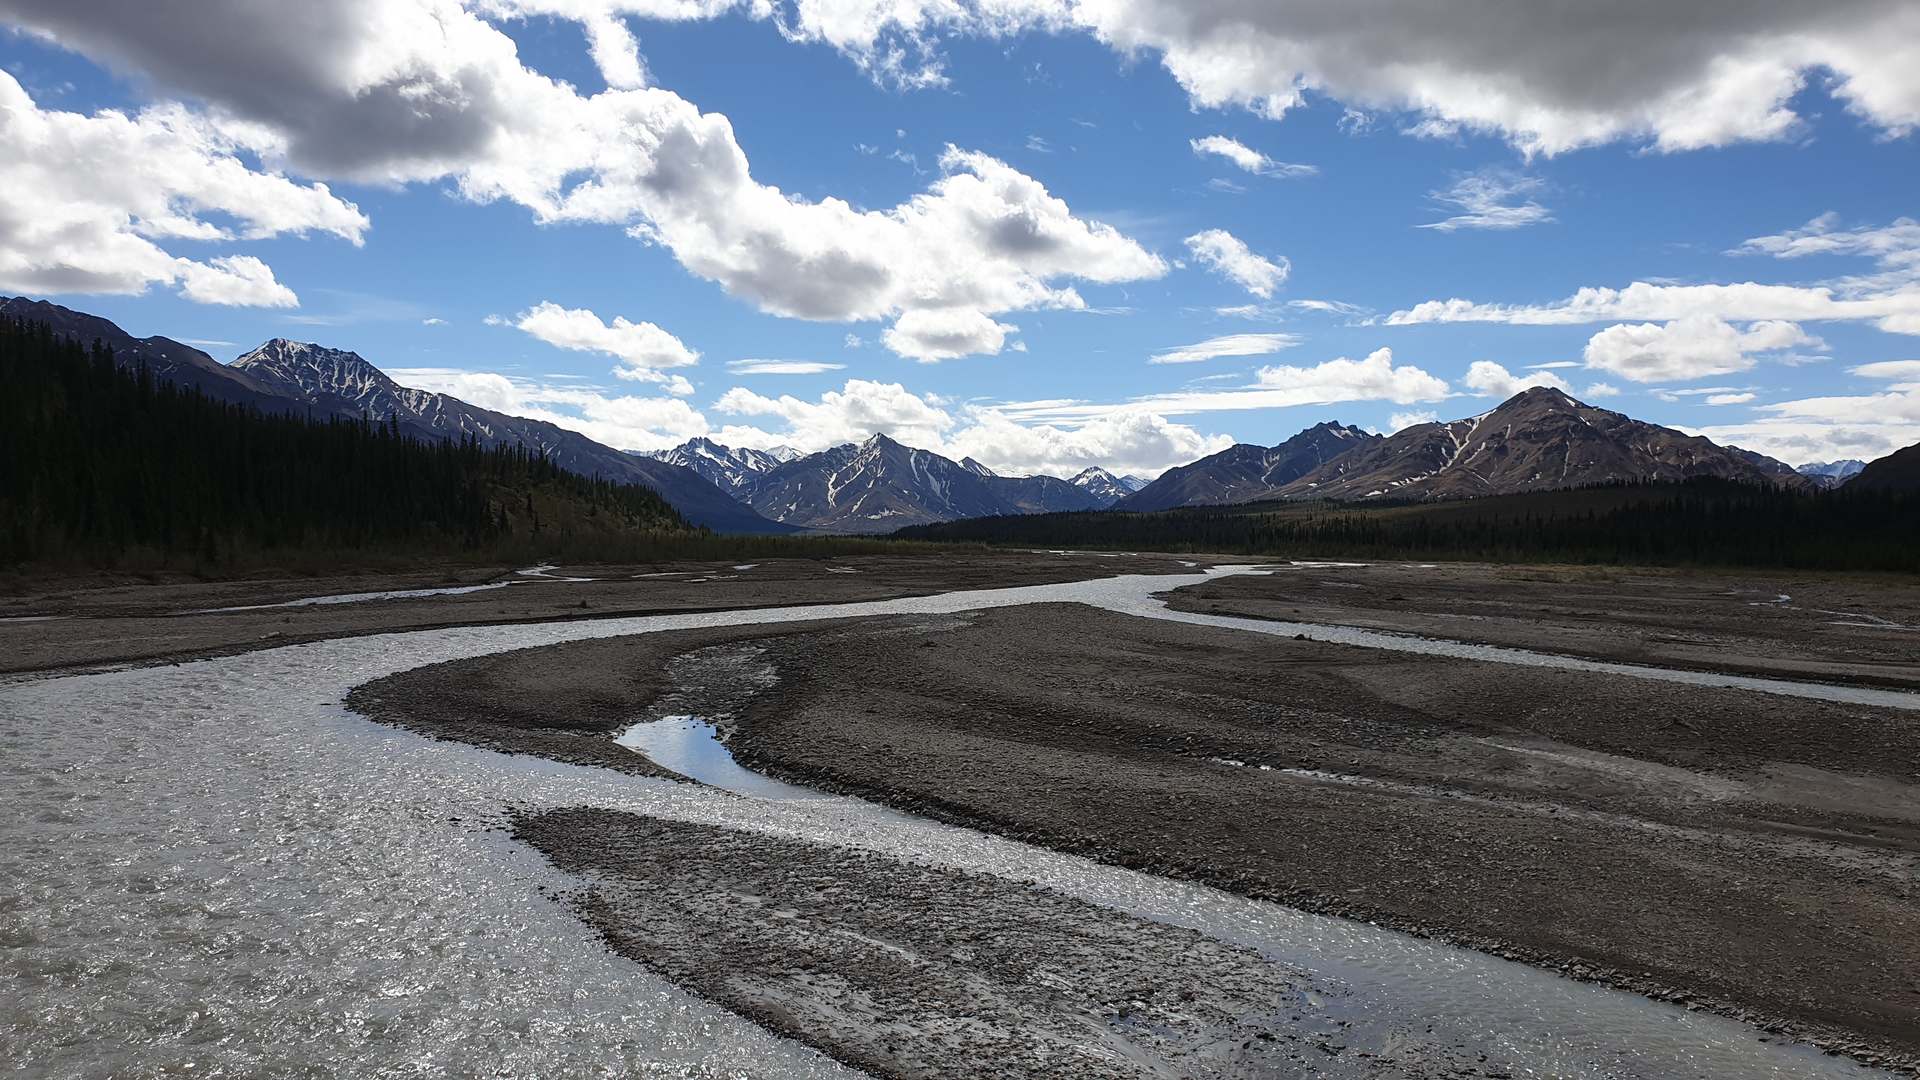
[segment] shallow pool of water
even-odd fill
[[[714,725],[705,720],[691,716],[677,715],[638,723],[622,732],[616,739],[618,743],[646,756],[657,764],[703,784],[731,792],[758,798],[789,799],[825,798],[824,794],[778,781],[741,767],[718,737]]]

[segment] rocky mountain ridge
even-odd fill
[[[1800,487],[1809,483],[1789,466],[1770,458],[1581,403],[1558,389],[1538,387],[1525,390],[1484,414],[1459,420],[1421,424],[1365,443],[1282,486],[1277,497],[1365,501],[1383,499],[1451,499],[1622,482],[1677,481],[1702,476]]]
[[[1241,443],[1187,465],[1172,468],[1139,491],[1117,501],[1114,509],[1137,512],[1169,509],[1182,506],[1231,504],[1280,497],[1287,486],[1312,470],[1368,444],[1379,441],[1379,437],[1347,425],[1327,421],[1304,430],[1279,445],[1270,448]]]

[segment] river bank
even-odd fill
[[[178,662],[342,637],[465,626],[628,618],[648,615],[869,601],[955,591],[1073,581],[1125,573],[1178,574],[1209,563],[1188,557],[1153,555],[1085,555],[984,551],[974,554],[866,556],[826,559],[773,559],[750,563],[696,562],[473,569],[447,573],[386,573],[213,582],[51,584],[0,598],[0,675],[63,671],[97,666]]]
[[[706,684],[737,684],[740,663],[765,664],[778,678],[744,702],[674,701],[676,711],[723,708],[731,747],[743,762],[777,777],[1063,850],[1316,911],[1362,918],[1745,1019],[1871,1060],[1913,1062],[1920,1043],[1920,936],[1915,933],[1920,755],[1910,713],[1628,678],[1411,656],[1139,619],[1068,604],[911,619],[783,629],[758,641],[745,629],[597,642],[570,663],[565,646],[454,665],[437,675],[405,674],[378,687],[383,709],[453,709],[464,677],[523,703],[527,733],[574,709],[538,707],[581,669],[652,672],[617,700],[639,711],[663,691],[701,683],[700,662],[722,664],[727,674]],[[670,677],[660,667],[674,651],[689,653]]]

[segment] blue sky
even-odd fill
[[[1913,27],[1911,4],[1820,17],[1763,4],[1730,25],[1663,30],[1655,3],[1619,21],[1676,43],[1631,73],[1570,27],[1502,24],[1522,54],[1529,33],[1570,53],[1523,61],[1482,46],[1486,27],[1426,28],[1416,5],[1355,37],[1292,11],[1196,22],[1195,5],[953,4],[402,0],[316,0],[299,19],[253,18],[222,0],[158,27],[141,5],[0,0],[1,107],[19,160],[0,167],[0,289],[54,300],[202,346],[224,361],[276,335],[356,350],[403,381],[562,423],[624,448],[655,449],[695,435],[812,450],[877,431],[1013,471],[1073,472],[1091,463],[1147,474],[1238,441],[1270,444],[1325,418],[1377,429],[1479,413],[1526,383],[1556,380],[1584,400],[1800,462],[1877,455],[1920,439],[1920,145],[1920,66],[1876,45]]]

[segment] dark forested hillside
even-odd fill
[[[1710,478],[1678,483],[1604,486],[1446,502],[1357,507],[1351,504],[1270,502],[1147,513],[1101,512],[972,519],[902,529],[902,538],[1128,550],[1183,550],[1285,557],[1334,555],[1373,558],[1417,558],[1920,571],[1920,497],[1867,491],[1808,492]]]
[[[142,363],[123,370],[107,347],[60,338],[47,324],[0,319],[0,564],[52,561],[109,565],[129,560],[205,566],[275,552],[423,553],[461,550],[576,551],[586,544],[602,555],[693,530],[653,490],[570,474],[521,447],[484,448],[470,439],[425,442],[402,434],[393,425],[266,414],[154,377]]]
[[[1846,485],[1846,490],[1854,492],[1899,492],[1920,495],[1920,443],[1896,451],[1866,464]]]

